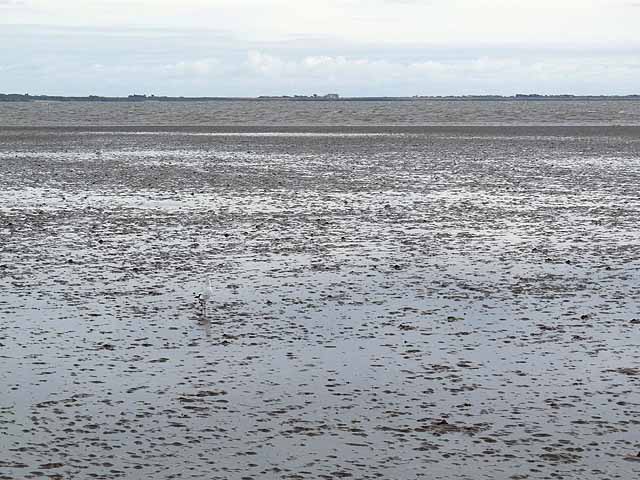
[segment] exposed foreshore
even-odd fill
[[[637,347],[640,329],[640,127],[563,126],[331,127],[178,127],[0,128],[0,479],[198,479],[485,479],[588,480],[640,478],[640,359]],[[113,106],[70,106],[85,126]],[[38,105],[11,105],[15,111],[41,110]]]

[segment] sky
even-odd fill
[[[179,0],[0,0],[0,92],[67,95],[116,95],[141,94],[197,96],[247,96],[339,93],[344,96],[396,95],[400,96],[538,93],[547,94],[640,94],[640,0]]]

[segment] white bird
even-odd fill
[[[196,295],[196,298],[200,307],[202,317],[207,317],[207,306],[209,301],[213,298],[214,294],[210,279],[208,281],[208,287],[203,288],[201,292]]]

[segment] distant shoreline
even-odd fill
[[[340,97],[336,95],[326,96],[271,96],[249,97],[178,97],[146,95],[130,95],[126,97],[88,96],[61,96],[18,94],[0,94],[0,103],[5,102],[125,102],[143,103],[148,102],[214,102],[237,101],[257,101],[266,102],[281,101],[304,102],[350,102],[383,101],[395,102],[410,101],[558,101],[626,101],[631,100],[640,101],[640,95],[611,96],[607,95],[596,96],[519,94],[512,96],[473,95],[465,96],[433,96],[389,97],[385,96],[375,97]]]

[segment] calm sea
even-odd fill
[[[462,125],[640,125],[640,100],[619,101],[421,101],[337,102],[240,101],[192,102],[170,103],[165,102],[121,103],[61,102],[0,103],[0,126],[221,126],[303,126]]]

